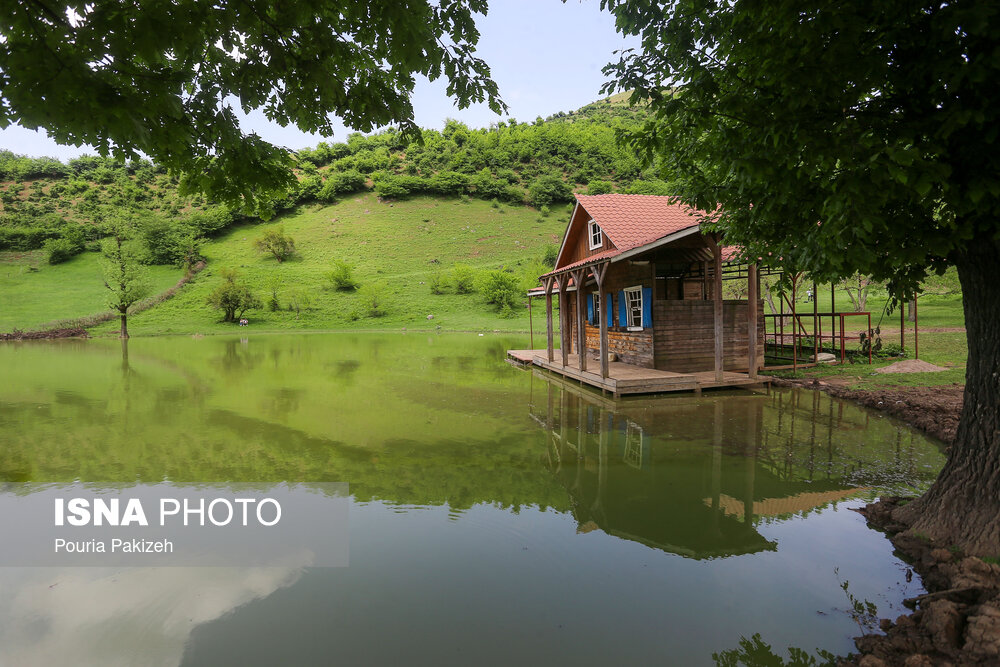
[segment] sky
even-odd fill
[[[639,44],[637,39],[626,40],[616,32],[613,16],[600,10],[598,0],[491,0],[489,14],[477,21],[481,36],[477,52],[490,66],[502,98],[509,107],[509,117],[527,122],[560,111],[573,110],[601,98],[600,89],[606,78],[601,72],[602,66],[617,60],[614,51]],[[416,123],[425,128],[440,129],[448,118],[455,118],[472,127],[485,127],[502,119],[482,103],[460,111],[446,94],[446,83],[440,79],[435,82],[419,81],[413,97]],[[89,147],[60,146],[44,134],[15,126],[0,131],[0,148],[31,156],[52,156],[63,160],[93,152]],[[314,146],[325,137],[303,133],[293,126],[284,128],[265,119],[261,112],[253,112],[242,122],[245,133],[255,132],[268,141],[294,149]],[[335,120],[333,141],[343,141],[351,130]]]

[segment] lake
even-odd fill
[[[882,493],[916,493],[927,487],[945,461],[940,446],[905,425],[820,393],[800,390],[734,391],[613,401],[592,390],[505,363],[504,351],[528,347],[525,336],[407,333],[134,338],[125,349],[117,340],[69,340],[0,345],[0,488],[78,488],[103,484],[346,482],[350,485],[349,531],[350,563],[347,567],[0,568],[0,665],[211,665],[617,663],[713,664],[713,655],[756,633],[781,654],[788,646],[848,653],[859,633],[845,592],[878,605],[880,616],[898,617],[902,599],[922,592],[883,535],[868,528],[854,509]]]

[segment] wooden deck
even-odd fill
[[[579,371],[579,357],[574,354],[568,355],[568,365],[563,367],[561,354],[557,352],[555,360],[548,363],[546,350],[508,350],[507,355],[510,360],[521,365],[532,365],[595,387],[616,395],[687,391],[699,392],[703,389],[757,385],[769,382],[767,377],[750,378],[748,374],[726,371],[721,382],[716,380],[714,371],[678,373],[637,366],[617,361],[609,363],[609,378],[600,377],[600,360],[588,357],[588,370]]]

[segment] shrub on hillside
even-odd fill
[[[291,257],[295,252],[295,245],[292,237],[285,235],[283,227],[279,227],[266,230],[262,236],[255,240],[254,245],[258,252],[263,253],[271,254],[278,262],[282,262]]]
[[[659,180],[635,180],[622,191],[626,194],[663,195],[668,196],[673,194],[670,187],[666,182]]]
[[[186,250],[185,246],[190,233],[189,228],[178,221],[151,214],[140,218],[138,222],[139,234],[147,249],[147,262],[151,264],[163,265],[170,264],[181,264]]]
[[[351,291],[358,288],[360,284],[353,276],[353,266],[344,261],[338,259],[334,261],[332,270],[326,274],[327,278],[336,290]]]
[[[83,249],[83,245],[78,245],[66,238],[57,238],[46,241],[44,247],[47,254],[48,263],[53,265],[65,262],[81,252]]]
[[[535,179],[529,188],[528,195],[528,202],[533,206],[538,207],[545,205],[570,201],[572,197],[572,191],[569,185],[559,176],[555,174],[545,174]]]
[[[238,215],[226,206],[213,206],[206,210],[193,212],[185,219],[195,236],[208,236],[229,226],[237,220]]]
[[[449,276],[449,282],[456,294],[468,294],[473,292],[475,288],[475,270],[468,266],[463,264],[456,264],[451,270]]]
[[[363,286],[359,291],[358,310],[355,314],[364,317],[369,317],[376,318],[384,316],[388,313],[388,292],[384,284],[380,283],[374,283]]]
[[[608,194],[613,192],[613,186],[611,182],[604,180],[591,180],[588,185],[587,194],[591,195]]]
[[[318,199],[321,190],[324,185],[320,174],[312,173],[301,180],[298,185],[297,200],[301,202],[308,202]],[[304,164],[312,165],[312,163],[307,162]]]
[[[430,184],[428,180],[412,176],[401,176],[386,174],[378,177],[375,181],[374,191],[380,199],[403,199],[411,195],[427,191]]]
[[[502,269],[481,272],[476,281],[477,288],[487,304],[494,306],[497,310],[511,317],[516,311],[514,310],[519,303],[521,294],[520,282],[515,275]]]
[[[553,244],[548,244],[545,248],[543,256],[543,264],[547,267],[554,267],[558,257],[559,247]]]
[[[457,196],[468,192],[470,185],[470,178],[465,174],[453,171],[443,171],[436,174],[429,179],[428,191],[445,196]]]
[[[224,281],[208,295],[206,301],[210,306],[223,311],[223,322],[236,322],[246,311],[261,308],[261,302],[245,283],[239,281],[236,270],[222,269],[221,274]]]
[[[317,199],[327,202],[334,202],[338,197],[360,191],[364,189],[366,182],[366,177],[357,170],[349,169],[351,170],[339,171],[330,173],[317,195]]]

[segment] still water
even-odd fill
[[[0,481],[38,484],[238,482],[349,482],[350,566],[338,568],[0,568],[0,665],[554,664],[659,663],[686,665],[713,664],[713,655],[756,633],[782,653],[787,646],[848,652],[858,631],[840,583],[848,580],[852,595],[877,603],[882,617],[902,614],[901,600],[920,592],[885,539],[851,510],[881,493],[925,489],[944,462],[939,446],[903,425],[821,394],[807,391],[724,392],[611,401],[591,391],[505,364],[504,351],[528,343],[517,336],[316,334],[312,335],[136,339],[124,350],[116,340],[60,341],[0,345]]]

